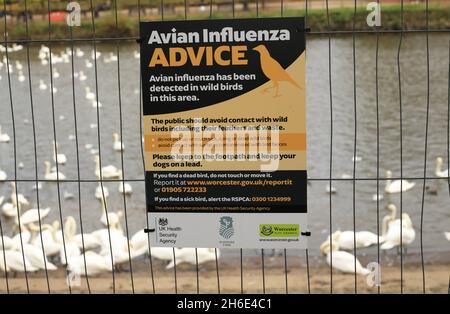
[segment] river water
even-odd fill
[[[371,198],[376,192],[377,154],[377,129],[375,75],[376,35],[357,35],[356,40],[356,87],[357,155],[361,160],[356,163],[356,177],[370,179],[356,182],[354,195],[352,181],[333,181],[337,193],[332,196],[332,229],[352,230],[354,208],[356,229],[377,232],[377,204]],[[409,251],[420,252],[420,221],[424,167],[427,90],[427,68],[426,35],[404,35],[400,57],[402,85],[403,176],[417,179],[414,189],[403,194],[403,210],[411,216],[417,236]],[[328,37],[309,37],[307,43],[308,155],[308,176],[313,179],[328,179],[330,170],[330,99],[328,73]],[[333,176],[337,178],[353,174],[353,152],[355,127],[352,37],[334,37],[331,42],[333,121]],[[384,177],[386,170],[392,170],[394,178],[400,176],[400,109],[397,64],[398,35],[382,35],[379,44],[379,107],[380,175]],[[447,35],[429,35],[430,107],[426,174],[430,177],[434,176],[436,157],[443,156],[447,165],[448,84],[449,60],[449,39]],[[125,179],[143,179],[143,163],[141,157],[139,95],[139,59],[134,57],[138,47],[136,43],[121,43],[120,48],[120,91],[122,110]],[[33,133],[26,53],[26,49],[9,54],[15,71],[10,75],[15,129],[17,164],[23,163],[24,168],[17,168],[17,180],[35,180]],[[121,168],[121,155],[112,149],[112,134],[120,131],[118,71],[117,62],[104,62],[111,52],[116,53],[115,45],[99,44],[98,49],[102,54],[98,60],[98,98],[103,106],[100,110],[101,153],[103,165],[112,164]],[[85,57],[75,57],[74,72],[85,71],[86,81],[75,80],[75,98],[78,120],[80,176],[82,180],[95,180],[94,152],[85,148],[86,143],[98,150],[96,110],[86,98],[85,86],[95,93],[95,67],[86,67],[86,59],[90,59],[92,45],[79,43],[75,46],[85,52]],[[61,75],[53,80],[57,91],[54,96],[56,135],[60,153],[65,153],[69,161],[59,169],[71,180],[77,180],[76,151],[72,92],[71,63],[56,63],[52,68]],[[52,100],[49,88],[41,91],[39,79],[50,87],[50,66],[41,64],[38,56],[39,44],[30,47],[33,104],[35,111],[38,174],[40,178],[44,177],[44,161],[53,159],[52,147],[53,133]],[[446,180],[427,180],[426,185],[437,191],[437,195],[425,194],[423,210],[423,243],[425,252],[441,252],[450,250],[450,243],[444,238],[443,231],[450,231],[450,213],[449,188]],[[330,229],[330,201],[326,191],[327,181],[312,180],[308,188],[309,224],[312,234],[310,242],[311,254],[319,254],[318,248]],[[61,201],[59,206],[56,183],[44,183],[39,193],[41,206],[50,206],[52,210],[46,222],[59,219],[60,207],[63,216],[79,216],[77,182],[60,183]],[[85,233],[100,228],[101,204],[94,196],[95,182],[81,182],[82,218]],[[132,180],[133,195],[126,198],[128,225],[131,234],[145,226],[144,182]],[[14,136],[6,67],[0,69],[0,123],[3,132]],[[12,143],[0,145],[0,168],[7,172],[9,179],[14,178],[14,147]],[[118,193],[118,183],[105,183],[109,191],[108,210],[120,210],[124,208],[123,195]],[[20,182],[17,189],[31,201],[34,208],[36,204],[36,191],[32,189],[34,182]],[[380,201],[380,221],[388,212],[383,209],[390,202],[399,207],[400,199],[397,195]],[[0,194],[9,198],[11,187],[6,183],[0,183]],[[20,83],[15,61],[22,63],[25,80]],[[5,233],[11,233],[12,222],[1,217]],[[58,54],[68,46],[53,45],[53,52]],[[380,181],[380,191],[384,191],[384,181]],[[69,192],[74,198],[65,198]]]

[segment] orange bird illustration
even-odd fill
[[[271,56],[265,45],[259,45],[252,49],[259,53],[260,57],[261,68],[265,76],[273,82],[273,86],[267,88],[263,91],[265,92],[270,89],[276,88],[274,97],[280,97],[279,90],[279,82],[285,81],[290,83],[301,90],[303,89],[299,84],[292,79],[286,71],[280,64],[278,61],[271,57]]]

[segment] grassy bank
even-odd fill
[[[308,11],[308,25],[312,31],[321,31],[328,30],[341,31],[352,30],[354,21],[356,30],[369,30],[366,21],[367,11],[363,8],[358,8],[355,15],[353,8],[338,8],[329,10],[330,27],[328,27],[326,11],[321,9],[312,9]],[[119,16],[118,28],[116,28],[114,16],[108,12],[95,19],[95,29],[97,37],[113,37],[138,36],[138,18],[134,16],[124,15]],[[403,18],[403,29],[426,29],[426,11],[424,5],[409,5],[404,7]],[[429,7],[428,11],[429,23],[428,28],[433,29],[450,29],[450,8],[434,7]],[[400,6],[383,6],[381,29],[390,30],[401,30],[401,11]],[[35,18],[29,22],[29,37],[33,39],[47,39],[49,28],[47,20]],[[7,24],[9,40],[22,40],[27,37],[25,23],[12,18]],[[93,34],[92,25],[89,14],[82,19],[82,25],[73,29],[73,37],[78,38],[91,38]],[[70,38],[70,31],[66,23],[51,23],[51,38]],[[266,10],[259,13],[259,17],[273,17],[280,16],[279,10]],[[286,10],[283,16],[305,16],[304,10]],[[167,12],[165,18],[169,20],[184,19],[184,12],[178,14]],[[213,13],[212,18],[231,18],[231,12],[221,11]],[[256,13],[251,11],[236,12],[236,17],[240,18],[249,17],[256,17]],[[209,19],[209,12],[189,15],[189,19]],[[159,14],[148,16],[143,16],[141,20],[159,20]],[[0,29],[2,41],[4,36],[4,23],[1,23]]]

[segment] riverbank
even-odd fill
[[[307,22],[312,31],[317,32],[329,30],[336,31],[367,30],[374,30],[367,25],[366,20],[368,12],[365,7],[357,8],[356,15],[353,8],[333,8],[329,10],[330,25],[328,26],[326,10],[322,9],[308,9]],[[95,19],[95,34],[97,38],[124,37],[133,37],[138,35],[138,17],[131,15],[119,15],[118,28],[110,11]],[[28,37],[37,40],[46,40],[49,36],[49,30],[48,21],[44,18],[35,18],[29,22],[28,33],[24,22],[10,19],[7,24],[7,29],[9,40],[23,40]],[[412,30],[421,30],[426,29],[426,5],[418,4],[416,5],[405,5],[403,11],[403,29]],[[428,10],[428,28],[434,30],[450,29],[450,11],[448,7],[430,6]],[[387,5],[382,8],[381,30],[402,30],[401,7],[397,5]],[[84,16],[80,27],[73,27],[73,38],[93,38],[93,29],[90,16]],[[52,23],[50,37],[54,39],[71,38],[70,30],[64,22]],[[184,13],[176,10],[165,13],[165,20],[185,19]],[[258,17],[273,17],[280,16],[280,9],[271,8],[260,12]],[[231,11],[212,11],[211,18],[218,19],[233,17]],[[237,11],[235,16],[239,18],[256,18],[256,11],[251,9],[247,11]],[[289,8],[284,11],[284,16],[305,16],[305,9],[298,10]],[[207,19],[211,17],[208,9],[206,11],[188,15],[188,19]],[[142,20],[160,20],[159,10],[155,9],[151,13],[142,16]],[[4,35],[4,23],[0,27],[0,33]]]
[[[448,293],[448,265],[427,265],[426,270],[426,293]],[[177,268],[177,285],[178,293],[196,293],[197,286],[196,273],[192,266],[183,265]],[[403,270],[404,286],[404,293],[423,293],[422,276],[422,270],[420,265],[409,265]],[[310,293],[330,293],[330,277],[329,268],[311,268],[310,273]],[[234,269],[228,268],[220,270],[220,293],[241,293],[240,283],[241,279],[238,267]],[[265,285],[266,293],[286,293],[285,273],[283,268],[265,270]],[[308,283],[306,269],[290,268],[288,272],[288,293],[308,293]],[[382,275],[381,293],[400,293],[400,272],[398,267],[383,267]],[[199,276],[199,287],[200,293],[218,293],[217,274],[212,262],[207,269],[201,269]],[[174,271],[158,270],[155,276],[155,293],[175,293]],[[246,268],[244,272],[244,293],[262,293],[262,279],[261,270],[257,268],[250,269]],[[355,279],[354,274],[346,274],[335,271],[333,275],[333,293],[354,293]],[[113,283],[111,273],[89,278],[89,285],[92,293],[112,293]],[[133,272],[133,280],[135,293],[153,293],[152,283],[149,271]],[[69,293],[64,270],[61,269],[55,272],[50,272],[49,281],[51,293]],[[33,274],[28,277],[30,293],[49,293],[45,275],[43,274]],[[115,273],[115,285],[116,293],[133,293],[129,272]],[[10,293],[27,293],[25,280],[23,276],[8,279]],[[357,276],[357,293],[378,293],[377,287],[371,287],[367,285],[365,276]],[[80,278],[79,285],[72,287],[72,293],[89,293],[86,278]],[[0,293],[7,293],[4,277],[0,279]]]
[[[308,275],[305,258],[289,256],[287,260],[287,281],[289,293],[330,293],[331,281],[329,266],[323,263],[323,257],[309,259],[309,291],[308,287]],[[154,283],[156,293],[175,293],[174,269],[165,270],[166,263],[155,259],[153,265],[154,282],[152,282],[151,271],[147,260],[133,261],[133,285],[136,293],[153,293],[153,284]],[[448,293],[449,275],[448,254],[444,253],[439,259],[433,254],[427,254],[425,268],[427,293]],[[283,256],[265,258],[264,276],[266,293],[286,293],[286,279]],[[219,260],[219,284],[221,293],[241,293],[241,275],[238,259],[230,257]],[[261,259],[257,257],[243,257],[243,293],[263,293],[263,281]],[[403,258],[409,261],[403,264],[403,293],[423,293],[422,265],[419,261],[419,256],[411,255]],[[381,293],[401,293],[401,272],[397,258],[388,258],[384,256],[381,260]],[[197,280],[195,266],[186,264],[177,265],[177,287],[178,293],[197,293]],[[204,293],[218,293],[218,288],[217,272],[215,262],[209,262],[199,266],[199,292]],[[355,293],[355,274],[347,274],[334,270],[332,282],[333,293]],[[112,293],[113,285],[112,274],[108,273],[89,277],[89,286],[92,293]],[[60,268],[56,271],[49,272],[49,284],[51,293],[69,293],[66,281],[66,274],[64,268]],[[30,293],[48,293],[47,282],[44,271],[27,275]],[[116,293],[132,293],[131,275],[129,271],[115,273],[115,287]],[[8,281],[10,293],[27,293],[24,274],[14,277],[10,274]],[[357,293],[378,293],[378,288],[369,286],[364,276],[357,275]],[[86,278],[81,278],[73,288],[72,293],[89,293]],[[2,273],[0,279],[0,293],[7,293],[6,281]],[[364,265],[371,261],[374,257],[362,256],[358,258]]]

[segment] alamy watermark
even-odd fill
[[[378,287],[381,286],[381,266],[376,262],[370,262],[366,268],[371,272],[367,275],[366,280],[366,282],[369,287],[374,287],[374,286]]]
[[[68,26],[72,27],[77,26],[81,26],[81,8],[79,3],[74,1],[68,3],[66,9],[68,13],[66,17],[66,21]]]
[[[380,4],[376,2],[371,2],[367,4],[366,9],[367,11],[371,11],[367,16],[366,20],[367,24],[369,27],[373,27],[377,26],[377,27],[381,26],[381,4]]]

